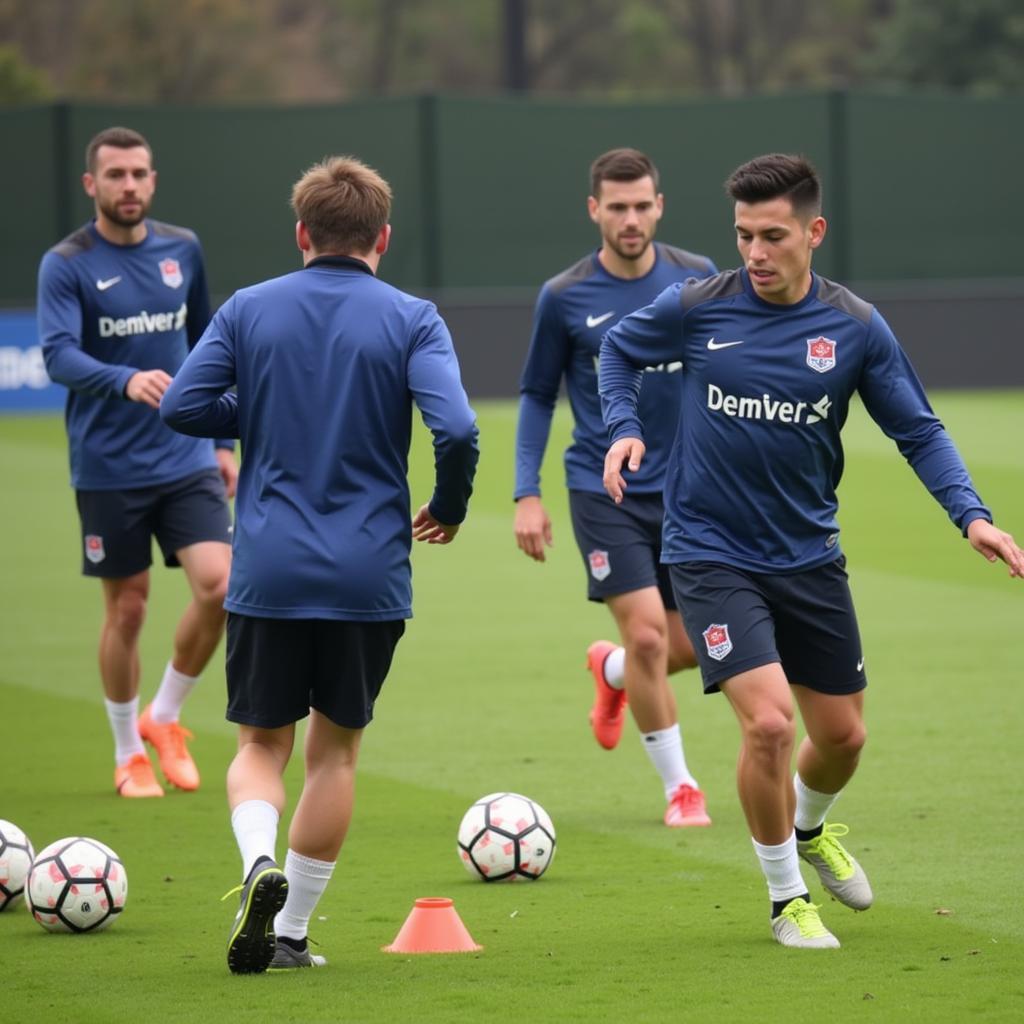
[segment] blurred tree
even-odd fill
[[[1024,90],[1024,5],[1018,0],[894,0],[892,18],[877,28],[877,48],[862,61],[865,72],[888,84],[945,87],[980,94],[992,94]]]
[[[5,45],[0,47],[0,105],[9,105],[29,103],[51,98],[53,90],[44,73],[28,64],[14,47]]]

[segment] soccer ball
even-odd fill
[[[23,895],[26,879],[30,870],[34,854],[31,842],[21,829],[9,821],[0,819],[0,913],[15,904]]]
[[[124,910],[127,894],[127,878],[124,865],[113,850],[97,840],[80,837],[68,837],[49,844],[33,861],[26,888],[28,908],[37,922],[48,931],[89,932],[105,928]]]
[[[476,801],[464,815],[458,831],[458,852],[467,871],[476,878],[489,882],[497,881],[536,880],[544,873],[553,859],[556,844],[555,831],[549,816],[539,804],[522,795],[506,792],[489,794]]]

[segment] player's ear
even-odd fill
[[[590,218],[593,222],[597,223],[598,219],[599,201],[596,197],[592,196],[588,196],[587,203],[588,211]]]
[[[376,254],[383,255],[387,250],[389,246],[391,236],[392,228],[390,224],[385,224],[382,228],[377,240],[374,250]]]
[[[824,239],[827,229],[827,223],[824,217],[820,215],[812,219],[808,227],[808,236],[811,250],[819,247]]]
[[[304,253],[308,252],[312,247],[312,243],[307,228],[300,219],[295,226],[295,236],[297,247]]]
[[[94,176],[89,172],[84,172],[82,176],[82,182],[83,188],[87,196],[94,198],[96,193],[96,185]]]

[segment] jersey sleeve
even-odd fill
[[[166,424],[181,433],[198,437],[239,438],[237,394],[230,390],[236,383],[235,345],[237,314],[237,303],[234,295],[218,312],[185,360],[161,400],[160,415]]]
[[[462,384],[458,362],[448,328],[432,306],[415,328],[407,362],[408,387],[426,425],[433,435],[435,471],[435,487],[429,506],[430,513],[437,521],[447,525],[457,525],[465,519],[479,455],[476,419]]]
[[[677,283],[666,288],[653,303],[626,316],[605,334],[602,340],[599,365],[599,388],[602,404],[602,414],[612,442],[624,437],[643,437],[643,426],[636,414],[644,367],[682,360],[682,332],[683,310],[681,299],[684,285]]]
[[[876,309],[872,314],[868,330],[866,356],[858,388],[867,410],[885,434],[895,441],[900,451],[929,491],[945,510],[954,524],[964,533],[972,520],[982,518],[991,522],[992,515],[975,490],[964,462],[944,427],[934,413],[911,363],[887,324]]]
[[[520,397],[515,446],[515,483],[514,498],[540,494],[540,474],[562,378],[570,356],[571,345],[555,293],[546,284],[540,292],[535,309],[532,335],[520,382]]]
[[[124,398],[125,386],[138,369],[132,367],[107,363],[90,356],[82,347],[82,310],[76,277],[67,259],[52,251],[44,256],[39,268],[37,298],[38,332],[47,372],[52,381],[74,390],[105,398]]]

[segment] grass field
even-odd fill
[[[860,772],[834,812],[875,886],[876,905],[859,916],[828,900],[805,870],[841,951],[786,951],[770,940],[765,889],[734,792],[736,729],[723,697],[704,698],[693,673],[675,680],[689,761],[708,796],[713,828],[677,831],[661,826],[662,794],[630,724],[618,751],[599,750],[586,727],[591,684],[582,664],[587,643],[610,632],[608,612],[583,600],[584,579],[567,517],[559,459],[569,428],[564,414],[557,419],[545,475],[556,545],[547,564],[537,566],[516,551],[511,533],[512,405],[479,405],[483,456],[470,518],[454,546],[415,551],[416,612],[365,739],[353,829],[311,932],[330,966],[293,975],[234,977],[225,968],[224,947],[236,904],[218,902],[241,873],[222,791],[234,735],[225,720],[222,657],[219,653],[187,708],[204,786],[155,801],[121,801],[113,793],[111,749],[94,660],[100,612],[98,585],[78,576],[78,537],[59,418],[0,418],[0,723],[0,816],[22,825],[38,848],[65,834],[94,835],[120,852],[131,879],[127,910],[108,932],[82,937],[45,934],[23,909],[0,915],[3,1021],[287,1022],[620,1021],[1018,1021],[1024,1012],[1024,910],[1020,886],[1024,840],[1019,763],[1024,733],[1021,644],[1024,586],[973,553],[859,406],[848,423],[842,525],[867,656],[869,741]],[[470,801],[499,788],[522,791],[544,804],[558,829],[558,852],[550,872],[537,884],[487,886],[470,880],[454,853],[456,826]],[[1002,526],[1024,536],[1024,392],[932,396]],[[450,896],[483,953],[416,957],[383,954],[418,896]],[[186,590],[181,575],[158,569],[143,643],[144,697],[151,697]],[[428,497],[430,469],[425,430],[413,454],[414,503]]]

